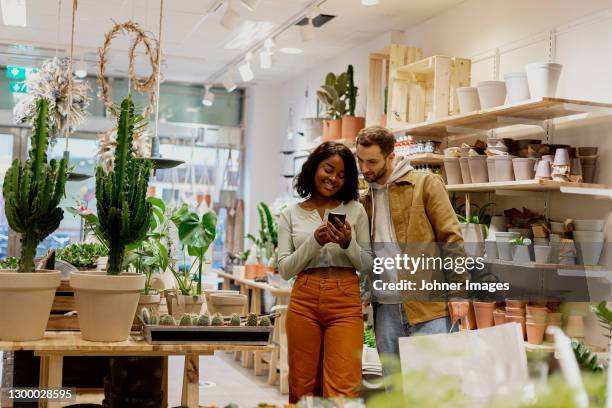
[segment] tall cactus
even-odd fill
[[[36,103],[36,118],[34,123],[29,154],[24,166],[16,159],[6,173],[3,185],[3,195],[5,203],[5,212],[9,226],[15,231],[21,234],[21,254],[18,268],[18,272],[34,272],[34,259],[38,244],[58,227],[63,217],[63,210],[58,207],[64,194],[67,177],[67,159],[63,158],[58,162],[54,159],[47,163],[48,134],[48,119],[49,109],[47,100],[41,98]]]
[[[347,72],[347,78],[346,97],[348,101],[348,116],[355,116],[356,105],[356,101],[358,90],[354,83],[354,73],[353,66],[349,64]]]
[[[146,235],[149,226],[152,211],[151,205],[146,199],[147,190],[151,168],[151,162],[147,160],[135,160],[132,139],[134,128],[137,118],[134,113],[134,105],[130,95],[121,103],[121,112],[118,122],[117,137],[113,169],[107,173],[99,165],[96,170],[96,188],[97,210],[102,235],[109,244],[109,255],[107,273],[111,275],[118,275],[122,270],[125,247],[142,240]]]

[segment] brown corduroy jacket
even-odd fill
[[[451,248],[452,256],[461,256],[463,240],[460,230],[460,225],[448,196],[447,190],[441,177],[437,175],[412,170],[391,183],[388,188],[389,209],[397,241],[400,245],[441,243],[442,248]],[[435,302],[405,301],[404,306],[408,320],[411,325],[428,321],[449,315],[446,302]],[[373,195],[371,188],[366,195],[362,196],[362,200],[372,226]],[[446,274],[448,281],[457,282],[465,282],[466,278],[451,271]],[[454,296],[465,296],[465,292],[456,292]],[[371,237],[374,243],[374,228],[372,228]]]

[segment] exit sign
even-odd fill
[[[38,68],[34,68],[19,66],[12,66],[10,65],[6,67],[6,74],[7,78],[17,80],[25,80],[29,74],[38,72]]]
[[[27,86],[25,82],[9,82],[8,87],[9,85],[9,91],[12,93],[27,93]]]

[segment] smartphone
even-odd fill
[[[330,212],[328,216],[328,221],[331,223],[336,227],[337,227],[337,224],[335,220],[338,219],[343,225],[345,222],[346,218],[346,214],[345,214]]]

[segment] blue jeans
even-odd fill
[[[402,304],[381,304],[377,303],[373,305],[374,311],[374,327],[377,347],[383,367],[383,374],[386,376],[400,372],[399,359],[399,338],[415,335],[420,335],[449,333],[451,326],[451,321],[449,316],[439,318],[414,325],[410,325]]]

